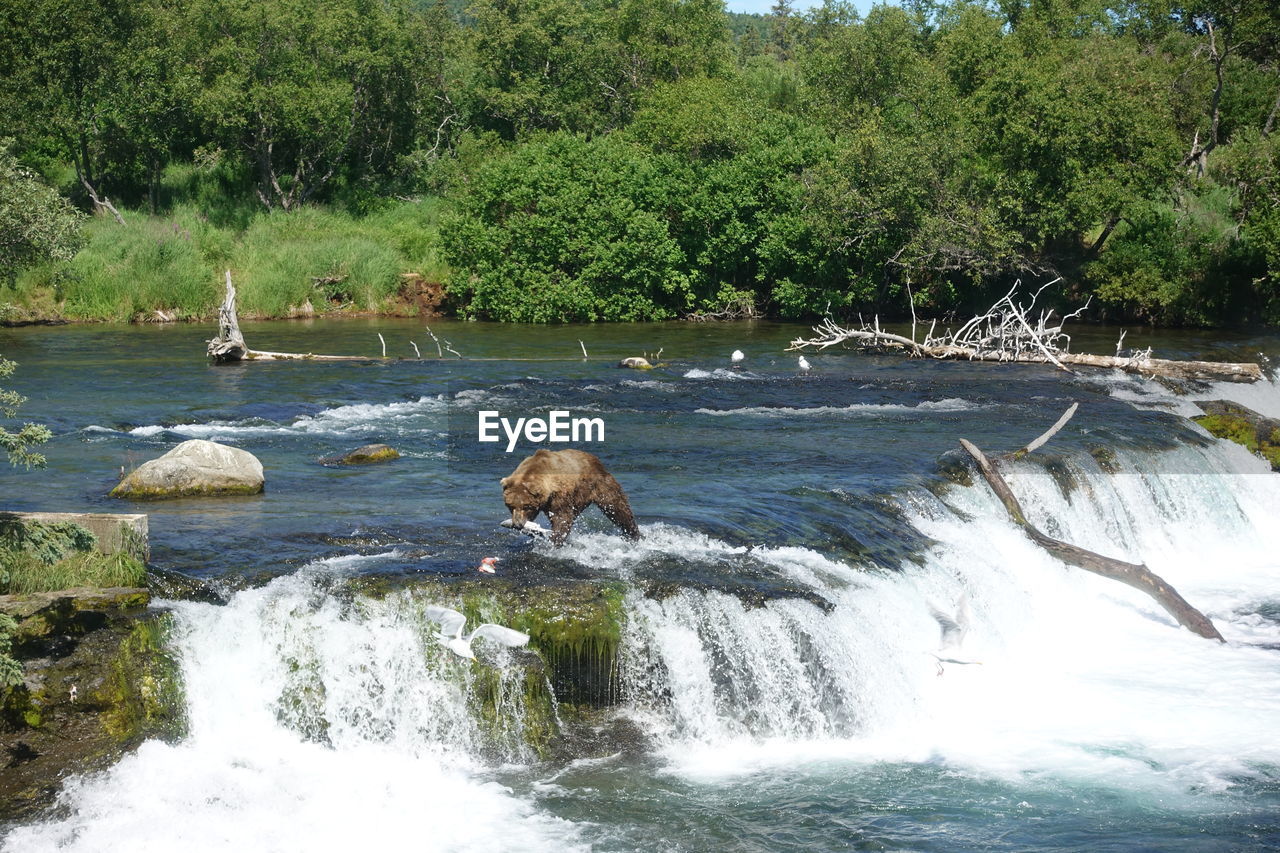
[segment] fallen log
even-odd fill
[[[1012,520],[1025,531],[1032,540],[1062,562],[1126,584],[1149,595],[1179,623],[1201,637],[1226,642],[1211,621],[1191,605],[1170,585],[1143,565],[1107,557],[1046,535],[1029,521],[1012,490],[994,465],[977,446],[962,438],[959,443],[974,460],[983,476],[1002,503]],[[1054,433],[1064,422],[1064,418],[1053,428]]]
[[[1182,380],[1253,382],[1265,378],[1259,364],[1174,360],[1154,358],[1150,349],[1138,350],[1122,356],[1119,343],[1115,356],[1069,352],[1070,338],[1063,330],[1063,323],[1080,315],[1088,305],[1054,323],[1052,311],[1042,312],[1035,323],[1029,319],[1041,288],[1025,306],[1015,302],[1016,286],[983,314],[974,317],[953,331],[934,336],[935,321],[922,341],[915,340],[915,322],[910,338],[881,330],[878,320],[855,328],[841,327],[829,318],[813,328],[817,337],[792,340],[788,352],[812,347],[820,350],[847,343],[866,351],[901,352],[909,357],[1000,362],[1051,364],[1070,373],[1070,366],[1117,369],[1150,377],[1163,377]]]

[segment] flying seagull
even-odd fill
[[[811,369],[811,365],[803,355],[799,357],[798,362],[799,369],[802,371],[808,371]]]
[[[440,627],[436,637],[440,642],[456,654],[464,658],[476,659],[470,645],[476,638],[487,638],[505,646],[514,647],[523,646],[530,640],[527,634],[502,626],[489,623],[481,624],[465,637],[461,636],[466,619],[464,615],[452,609],[433,605],[428,605],[425,610],[427,618],[438,623]]]
[[[981,664],[980,661],[960,659],[953,654],[959,650],[969,629],[969,612],[967,591],[959,599],[954,616],[941,612],[936,606],[929,604],[930,613],[940,627],[940,643],[936,652],[932,653],[938,663],[937,676],[944,674],[944,663],[964,665]]]
[[[731,355],[731,361],[735,364],[742,362],[745,358],[744,353],[740,350],[735,349]]]

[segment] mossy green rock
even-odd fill
[[[1268,461],[1273,471],[1280,471],[1280,420],[1265,417],[1237,403],[1219,400],[1198,402],[1206,414],[1192,419],[1216,437],[1232,441],[1245,447]]]
[[[10,616],[18,623],[12,637],[17,654],[32,657],[48,651],[42,644],[51,639],[79,636],[108,624],[113,617],[139,613],[149,605],[150,593],[146,588],[83,588],[19,595],[0,595],[0,612]]]
[[[395,449],[385,444],[370,444],[358,448],[347,453],[326,457],[320,460],[322,464],[331,465],[365,465],[389,461],[400,458],[400,453]]]
[[[48,804],[66,776],[104,769],[147,738],[179,739],[186,731],[185,707],[179,662],[167,651],[173,616],[166,612],[149,609],[146,589],[64,591],[26,596],[5,596],[0,605],[19,622],[13,651],[25,670],[22,684],[0,690],[0,762],[0,820],[26,817]]]
[[[260,461],[250,453],[242,449],[198,439],[182,442],[163,456],[145,463],[126,476],[110,493],[112,497],[136,500],[151,500],[197,496],[204,497],[260,494],[264,488],[264,474]]]

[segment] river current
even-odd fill
[[[784,348],[804,327],[754,323],[535,328],[439,321],[431,329],[465,357],[435,359],[436,345],[417,321],[354,320],[244,325],[250,345],[268,350],[379,355],[384,337],[392,362],[207,364],[199,326],[0,329],[0,354],[21,364],[8,384],[29,398],[21,415],[53,428],[46,471],[0,471],[5,509],[148,512],[153,566],[203,579],[226,593],[226,605],[174,601],[192,731],[180,744],[148,743],[107,772],[68,780],[53,818],[6,829],[4,850],[644,850],[1262,850],[1280,845],[1280,478],[1240,447],[1213,439],[1187,419],[1197,400],[1228,397],[1280,417],[1277,385],[1196,387],[1187,395],[1117,371],[1069,375],[1048,367],[915,361],[836,350],[808,354],[809,372]],[[608,579],[627,588],[621,657],[630,690],[617,711],[644,733],[644,748],[566,764],[485,753],[466,709],[470,678],[423,643],[407,593],[354,609],[326,594],[334,577],[471,575],[487,555],[510,577]],[[626,489],[644,537],[633,545],[592,509],[560,550],[497,527],[506,514],[498,481],[539,445],[478,442],[477,413],[491,410],[513,419],[563,410],[604,421],[604,442],[576,445],[597,454]],[[1146,563],[1211,618],[1229,642],[1219,646],[1184,631],[1141,593],[1059,564],[1022,535],[983,482],[957,482],[961,436],[994,454],[1022,447],[1076,401],[1079,413],[1043,450],[1005,470],[1031,519],[1050,534],[1104,554]],[[131,505],[105,497],[121,473],[190,437],[242,446],[263,461],[268,486],[262,496]],[[1280,354],[1278,338],[1130,334],[1127,345],[1156,345],[1158,355],[1254,360]],[[303,657],[325,683],[325,740],[318,742],[276,711],[292,663]],[[938,665],[939,611],[969,610],[963,664]],[[373,441],[397,447],[401,460],[367,468],[327,468],[318,459]],[[1077,348],[1109,353],[1116,336],[1096,330],[1077,336]],[[616,369],[618,358],[662,351],[654,371]],[[653,581],[681,590],[661,598],[643,594]]]

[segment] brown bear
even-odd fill
[[[594,454],[572,449],[553,451],[540,449],[520,463],[511,475],[501,480],[504,501],[511,513],[511,524],[517,531],[543,511],[552,525],[551,541],[558,546],[566,539],[577,516],[593,503],[631,539],[638,539],[640,535],[627,498],[621,486]]]

